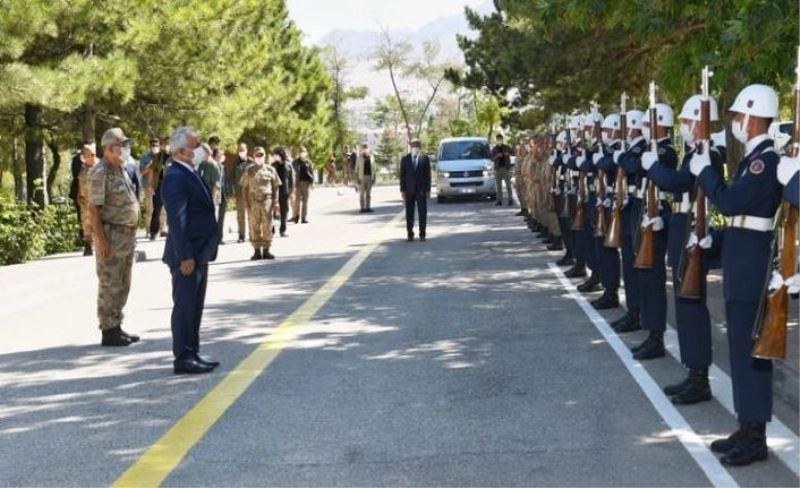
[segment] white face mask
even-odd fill
[[[411,149],[411,153],[413,157],[417,157],[419,155],[420,151],[420,149],[416,147],[412,147]]]
[[[156,155],[160,153],[160,147],[154,147],[152,148],[151,149],[151,153],[154,155]]]
[[[737,140],[743,144],[746,144],[748,141],[748,135],[747,130],[749,123],[749,114],[744,116],[744,121],[740,122],[734,120],[732,123],[732,133]]]
[[[693,122],[691,126],[681,122],[680,129],[680,134],[682,138],[687,145],[693,145],[695,140],[693,132],[694,127],[695,123]]]
[[[245,160],[247,157],[247,152],[245,151],[241,151],[237,154],[239,154],[240,159]]]
[[[643,126],[642,129],[642,134],[646,141],[649,142],[651,137],[650,128],[648,127]]]
[[[192,164],[196,167],[200,165],[204,161],[206,157],[205,152],[203,148],[198,146],[193,151],[193,155]]]
[[[602,142],[606,145],[611,145],[613,141],[612,142],[611,136],[609,136],[606,132],[602,132]]]
[[[124,146],[121,149],[122,160],[127,161],[131,156],[131,151],[130,147]]]

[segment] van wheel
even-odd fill
[[[494,201],[497,200],[497,194],[495,193],[489,195],[489,199],[490,201]]]

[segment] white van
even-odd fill
[[[437,201],[441,204],[447,197],[464,196],[486,196],[496,200],[495,176],[490,154],[490,147],[488,141],[485,137],[460,137],[443,139],[440,143],[438,152],[436,181],[437,191]]]

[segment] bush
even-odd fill
[[[23,203],[10,196],[0,194],[0,265],[17,264],[49,254],[72,251],[80,245],[77,231],[78,225],[73,206],[65,203],[52,205],[40,212],[36,212]]]

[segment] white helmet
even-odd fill
[[[597,112],[596,115],[590,112],[585,114],[583,120],[584,127],[589,127],[594,126],[596,121],[603,122],[603,117],[601,113]]]
[[[697,94],[692,96],[685,102],[679,115],[679,119],[685,119],[693,121],[700,121],[701,113],[702,95]],[[713,97],[709,97],[710,104],[710,117],[711,121],[719,121],[717,101]]]
[[[734,102],[729,109],[729,111],[741,113],[747,115],[763,118],[777,118],[779,115],[779,99],[777,94],[773,88],[762,84],[754,84],[746,87],[738,94]]]
[[[619,130],[620,128],[620,114],[614,113],[606,116],[602,124],[602,129]]]
[[[565,131],[561,131],[557,136],[556,138],[556,142],[558,143],[562,143],[562,144],[566,143],[566,133]]]
[[[568,128],[576,130],[582,128],[582,116],[579,114],[570,117],[569,122]]]
[[[642,125],[644,114],[641,110],[631,110],[626,113],[627,127],[629,129],[637,129],[641,130],[643,126]]]
[[[674,119],[673,110],[668,105],[661,103],[657,103],[655,107],[656,109],[657,125],[663,127],[673,127],[674,123]],[[646,118],[644,118],[642,123],[649,123],[649,110]]]

